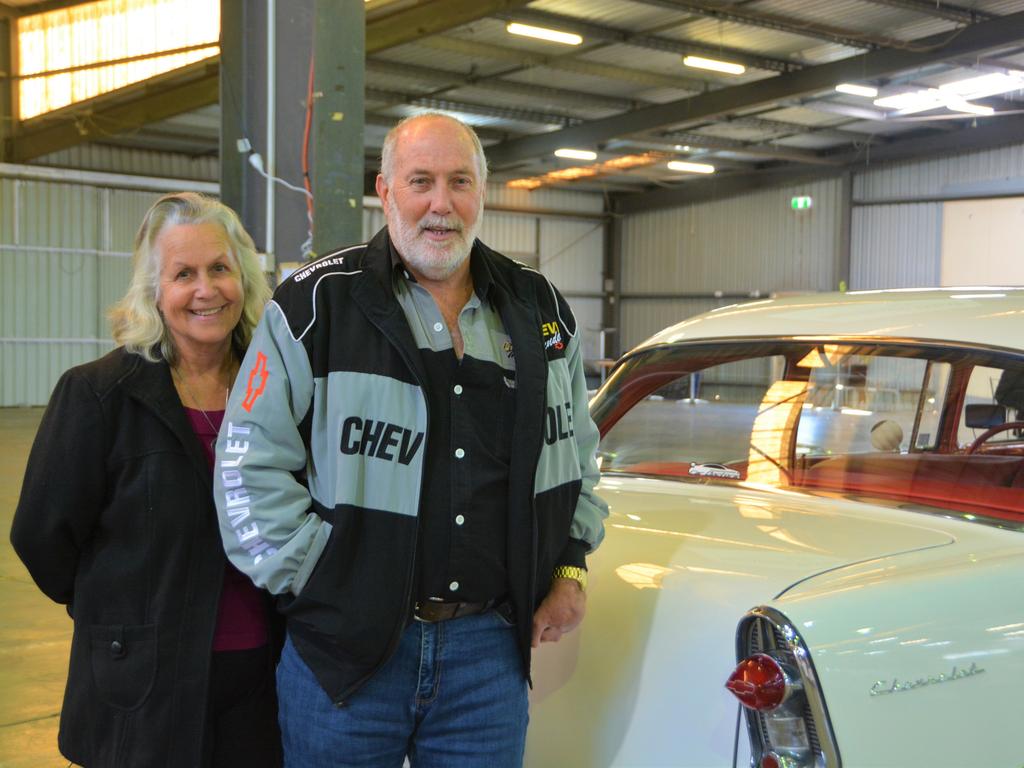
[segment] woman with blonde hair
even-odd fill
[[[66,607],[75,624],[58,743],[63,755],[86,768],[167,766],[272,768],[281,764],[273,670],[277,635],[267,597],[229,565],[223,552],[211,492],[213,451],[227,395],[269,293],[252,241],[233,211],[216,200],[192,192],[164,196],[148,210],[136,238],[131,287],[110,314],[116,349],[99,360],[67,370],[56,386],[35,439],[11,533],[12,544],[42,591]]]

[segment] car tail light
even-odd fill
[[[779,662],[767,654],[761,653],[747,658],[740,662],[727,681],[725,687],[731,691],[745,707],[761,711],[771,710],[779,706],[787,696],[787,681],[785,672]]]
[[[840,768],[841,763],[815,671],[805,644],[793,625],[780,613],[771,607],[754,608],[741,620],[737,633],[737,658],[741,660],[726,682],[726,687],[737,697],[745,711],[751,745],[752,765],[758,768]]]

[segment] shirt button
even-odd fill
[[[457,515],[455,519],[455,523],[460,526],[464,524],[465,520],[464,516],[460,514],[461,515]]]
[[[455,450],[454,454],[456,458],[461,459],[465,456],[465,451],[461,448],[459,448]]]
[[[441,322],[437,322],[433,325],[433,329],[437,332],[441,332],[442,331],[444,327],[442,323]]]
[[[449,584],[449,590],[453,592],[459,589],[459,583],[456,581],[454,581]]]
[[[462,385],[457,384],[453,387],[453,391],[455,395],[461,395],[463,391],[463,389]]]

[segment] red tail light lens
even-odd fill
[[[733,693],[745,707],[760,711],[775,709],[786,697],[786,676],[780,664],[768,654],[756,654],[740,662],[727,681],[725,687]]]

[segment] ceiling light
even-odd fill
[[[531,190],[540,187],[543,183],[540,179],[534,178],[521,178],[506,182],[506,187],[514,189],[522,189]]]
[[[877,88],[849,83],[842,83],[834,87],[836,92],[870,98],[875,98],[878,94]]]
[[[907,114],[928,110],[942,106],[943,102],[937,89],[928,89],[901,93],[877,99],[872,103],[876,106],[897,110]]]
[[[562,158],[576,159],[577,160],[592,161],[596,159],[597,153],[592,151],[567,148],[561,148],[554,151],[555,156]]]
[[[507,24],[506,29],[509,33],[538,39],[570,45],[578,45],[582,43],[583,38],[575,34],[513,22]]]
[[[686,66],[737,75],[744,73],[746,68],[740,64],[712,59],[696,56],[689,55],[684,57],[683,62]]]
[[[715,168],[713,165],[681,161],[671,161],[667,163],[667,167],[671,170],[685,172],[704,174],[710,174],[715,172]]]
[[[1016,70],[1010,70],[1005,73],[992,73],[965,79],[940,86],[939,90],[944,94],[953,94],[968,100],[976,99],[1024,89],[1024,72]]]
[[[967,112],[974,114],[992,114],[994,110],[967,103],[978,99],[1024,89],[1024,71],[1010,70],[1004,73],[991,73],[945,84],[939,87],[902,93],[874,100],[874,105],[897,110],[904,114],[910,114],[946,106],[954,111]]]
[[[975,104],[959,98],[947,98],[945,102],[945,106],[952,111],[986,116],[994,113],[994,108],[987,106]]]

